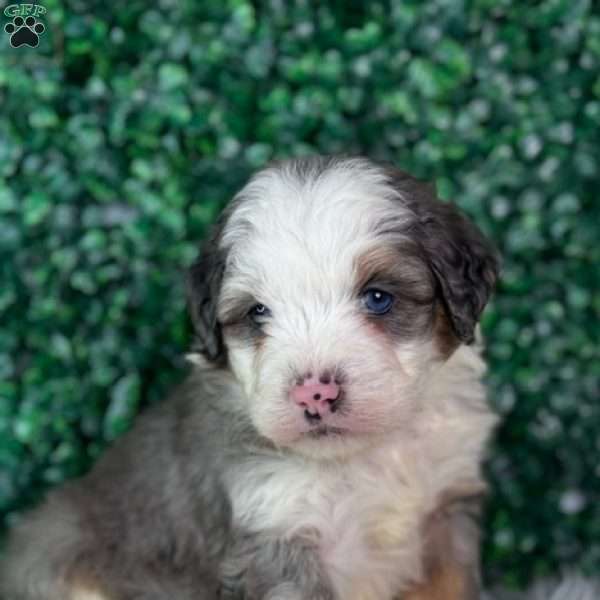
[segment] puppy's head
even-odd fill
[[[451,205],[438,201],[433,188],[398,170],[362,159],[308,158],[279,163],[260,172],[240,191],[215,229],[215,233],[189,274],[190,303],[197,336],[196,348],[209,361],[231,370],[244,392],[244,410],[260,434],[280,446],[292,447],[302,451],[332,453],[349,451],[381,434],[408,427],[421,401],[420,394],[433,368],[447,359],[459,345],[473,342],[475,328],[495,281],[499,267],[494,252],[477,229]]]

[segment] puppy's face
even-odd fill
[[[244,409],[259,433],[277,445],[330,455],[350,451],[391,430],[409,430],[425,383],[435,368],[461,343],[471,341],[476,323],[496,276],[496,260],[476,229],[448,205],[440,204],[429,187],[398,171],[388,170],[363,159],[305,159],[278,165],[257,174],[238,195],[224,217],[211,246],[192,269],[190,280],[192,312],[199,336],[198,349],[210,360],[229,367],[245,393]]]

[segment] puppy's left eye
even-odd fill
[[[262,304],[257,304],[252,307],[248,313],[248,316],[255,322],[260,322],[265,318],[270,316],[271,312],[269,308]]]
[[[368,311],[373,314],[380,315],[387,313],[391,309],[394,298],[390,293],[377,289],[373,288],[366,290],[363,294],[363,301]]]

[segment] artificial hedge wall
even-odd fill
[[[443,197],[456,200],[496,241],[505,258],[503,282],[485,318],[493,402],[504,418],[488,468],[494,486],[486,521],[485,563],[488,579],[517,582],[573,562],[591,571],[600,571],[600,432],[598,328],[599,204],[600,8],[589,0],[514,2],[508,0],[367,2],[251,1],[246,0],[129,2],[47,0],[40,46],[13,48],[4,34],[0,56],[0,511],[7,525],[46,488],[83,472],[106,444],[128,428],[141,406],[159,400],[169,385],[182,377],[190,327],[185,316],[181,274],[216,213],[251,172],[271,158],[308,153],[360,153],[391,160],[425,178],[436,180]]]

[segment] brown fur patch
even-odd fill
[[[473,583],[471,578],[464,568],[459,565],[444,565],[429,574],[428,579],[425,583],[420,585],[414,590],[405,595],[401,600],[475,600],[478,596],[477,590]]]
[[[407,242],[385,243],[374,247],[357,258],[355,262],[356,282],[356,294],[360,293],[367,285],[376,287],[379,282],[395,287],[401,295],[420,304],[429,304],[434,298],[434,288],[430,273],[426,265],[419,256],[417,249],[411,242]]]
[[[425,570],[425,580],[401,599],[403,600],[477,600],[479,596],[479,540],[477,520],[480,510],[481,498],[485,491],[485,486],[478,482],[471,482],[449,491],[441,498],[439,507],[429,516],[424,526],[425,546],[424,564]]]
[[[408,241],[390,242],[369,249],[357,258],[355,264],[356,279],[355,292],[358,297],[362,296],[367,289],[378,289],[393,296],[393,304],[388,312],[378,315],[364,311],[365,317],[378,333],[382,333],[394,340],[407,340],[430,335],[433,322],[433,309],[435,297],[435,288],[431,273],[426,265],[418,255],[416,247]]]
[[[436,346],[441,356],[444,360],[448,359],[459,346],[460,342],[453,329],[449,318],[441,304],[438,301],[434,313],[434,319],[433,334]]]

